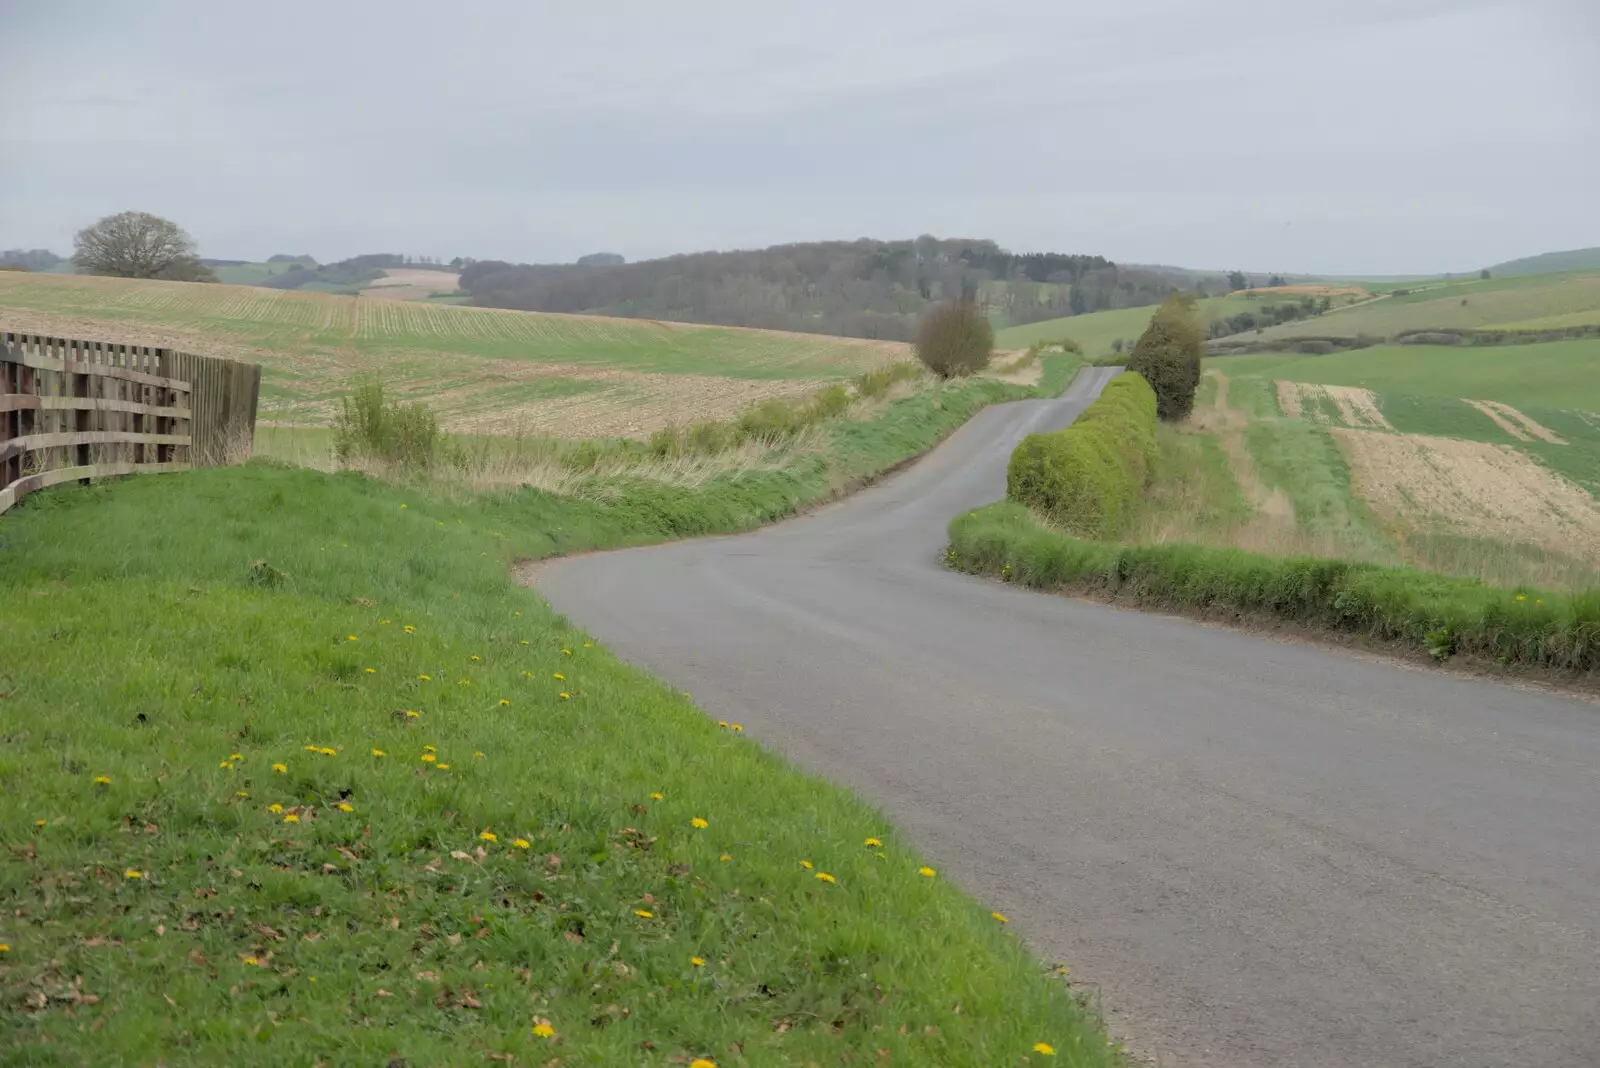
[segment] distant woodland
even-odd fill
[[[1123,268],[1100,256],[1046,253],[1014,254],[987,240],[923,238],[900,241],[857,240],[783,245],[759,250],[697,253],[631,263],[532,265],[492,261],[468,262],[461,272],[461,286],[478,306],[699,322],[897,340],[911,340],[923,311],[940,299],[961,296],[977,301],[986,313],[1005,325],[1014,325],[1115,308],[1157,304],[1176,288],[1205,288],[1208,281],[1158,268]],[[1228,290],[1227,278],[1210,279],[1216,293]]]

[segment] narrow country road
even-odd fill
[[[948,519],[1002,495],[1008,451],[1025,432],[1068,423],[1113,372],[1087,371],[1064,398],[989,408],[917,465],[866,492],[805,517],[748,535],[581,557],[549,564],[538,586],[567,617],[806,768],[855,787],[882,806],[939,866],[979,899],[1004,912],[1042,957],[1068,962],[1076,981],[1098,985],[1110,1028],[1165,1067],[1566,1068],[1600,1065],[1600,709],[1586,703],[1345,653],[1031,592],[950,572],[940,565]]]

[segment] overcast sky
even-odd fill
[[[0,0],[0,247],[45,246],[69,254],[72,233],[103,214],[138,208],[179,220],[212,258],[310,252],[324,261],[372,251],[554,262],[605,249],[633,258],[829,237],[988,236],[1017,251],[1086,252],[1127,262],[1351,273],[1457,272],[1532,252],[1600,244],[1600,4],[1593,0],[1014,0],[1000,5],[961,0],[585,0],[274,0],[264,3],[170,0]]]

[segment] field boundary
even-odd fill
[[[1442,664],[1459,657],[1474,665],[1528,673],[1539,680],[1587,692],[1600,691],[1600,590],[1573,594],[1492,588],[1477,582],[1398,568],[1319,558],[1281,558],[1239,550],[1184,544],[1129,546],[1077,539],[1047,527],[1018,504],[1003,502],[957,516],[950,524],[947,563],[955,569],[1045,591],[1071,592],[1133,605],[1234,622],[1258,620],[1291,626],[1309,633],[1365,641],[1379,647]]]
[[[30,492],[69,481],[147,473],[163,473],[248,459],[254,431],[260,379],[260,366],[153,347],[0,332],[0,514]]]

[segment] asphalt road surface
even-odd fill
[[[946,571],[939,562],[950,517],[1003,495],[1005,460],[1024,432],[1066,425],[1112,372],[1088,371],[1062,399],[989,408],[914,467],[848,500],[758,533],[574,558],[547,566],[537,584],[557,609],[607,643],[807,768],[855,787],[881,805],[940,867],[980,900],[1006,913],[1042,957],[1068,962],[1077,981],[1098,984],[1110,1028],[1165,1066],[1483,1068],[1600,1066],[1600,708],[1583,702],[1322,648],[1031,592]]]

